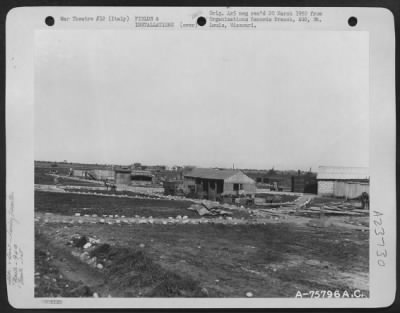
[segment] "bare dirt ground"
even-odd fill
[[[251,225],[238,225],[214,223],[192,225],[176,223],[166,225],[162,224],[116,223],[108,224],[89,221],[84,221],[85,217],[71,217],[75,222],[62,222],[63,215],[55,214],[51,215],[37,212],[38,219],[36,223],[36,251],[47,259],[44,266],[37,262],[37,286],[36,291],[38,296],[49,296],[49,290],[57,295],[72,296],[89,296],[96,292],[100,296],[182,296],[237,297],[243,297],[249,291],[256,297],[293,297],[298,290],[305,292],[312,290],[351,290],[359,289],[368,295],[368,231],[357,230],[350,227],[338,227],[333,223],[326,226],[315,219],[295,218],[296,222],[290,219],[267,219],[265,224]],[[115,272],[114,268],[118,263],[105,264],[104,270],[93,269],[78,257],[86,250],[68,245],[73,235],[87,236],[100,240],[100,244],[107,244],[116,249],[116,255],[143,253],[149,263],[160,266],[155,269],[151,267],[139,271],[135,270],[136,258],[131,256],[131,264],[126,264]],[[50,269],[54,269],[70,282],[57,292],[50,287],[46,290],[41,287],[44,281],[57,285],[60,279],[45,273]],[[152,275],[152,271],[165,273],[138,285],[135,280],[141,281],[140,275]],[[160,284],[171,284],[162,278],[166,275],[177,275],[171,288],[166,291]],[[129,281],[120,286],[116,284],[128,276],[136,277],[133,281]],[[185,282],[176,287],[175,281],[180,279]],[[71,254],[75,250],[75,257]]]
[[[297,291],[306,292],[314,290],[349,291],[359,290],[367,297],[369,293],[369,236],[368,213],[347,215],[304,214],[297,211],[289,214],[266,210],[259,214],[252,209],[247,212],[232,210],[233,216],[228,219],[215,217],[204,218],[187,209],[190,201],[107,197],[104,195],[80,195],[35,191],[35,297],[57,296],[70,297],[243,297],[249,294],[254,297],[294,297]],[[332,210],[335,199],[321,200],[317,198],[308,207],[320,205],[329,205]]]

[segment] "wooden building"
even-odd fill
[[[254,194],[256,191],[256,186],[255,181],[239,170],[200,168],[196,168],[191,171],[184,174],[184,188],[186,193],[195,194],[201,198],[206,198],[212,200],[216,200],[218,196],[248,194]]]
[[[319,166],[317,175],[318,187],[318,195],[343,197],[348,198],[355,198],[359,196],[364,192],[369,193],[369,169],[365,167],[345,167],[323,166]]]
[[[126,167],[121,167],[119,168],[115,168],[114,170],[115,184],[120,185],[130,185],[131,181],[131,169]]]

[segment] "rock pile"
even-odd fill
[[[79,258],[83,262],[89,265],[90,267],[99,269],[100,270],[104,268],[103,264],[99,263],[96,257],[97,256],[91,257],[90,252],[100,243],[99,239],[78,235],[80,234],[74,234],[71,239],[71,240],[67,242],[67,245],[70,245],[80,250],[73,250],[71,253],[73,256]]]
[[[209,201],[204,201],[199,204],[193,204],[189,207],[186,209],[190,210],[195,211],[201,216],[220,216],[224,217],[233,215],[232,214],[232,212],[226,211],[227,206],[223,205],[221,205],[217,202]]]

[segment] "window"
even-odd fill
[[[243,190],[243,184],[233,184],[233,190],[236,191]]]

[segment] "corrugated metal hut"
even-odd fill
[[[154,179],[155,176],[149,171],[145,170],[132,170],[131,173],[131,183],[137,185],[150,185],[153,183]]]
[[[369,169],[366,167],[346,167],[324,166],[319,166],[317,175],[318,187],[318,195],[333,196],[349,198],[354,198],[359,196],[363,192],[369,192]]]
[[[197,194],[201,197],[206,197],[211,200],[215,200],[217,196],[222,195],[255,194],[256,188],[255,181],[239,170],[222,169],[224,170],[205,168],[196,168],[184,175],[184,187],[187,192]]]

